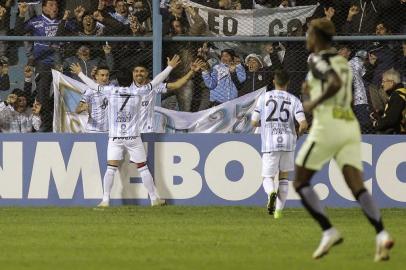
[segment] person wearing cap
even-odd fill
[[[79,63],[83,71],[86,76],[90,76],[93,70],[102,65],[106,65],[109,69],[109,70],[113,70],[114,66],[114,58],[111,52],[111,47],[108,45],[104,45],[103,48],[105,59],[98,57],[92,58],[90,47],[86,45],[82,45],[77,51],[76,56],[73,56],[66,59],[63,64],[63,69],[64,73],[76,80],[80,80],[76,75],[69,72],[69,67],[75,63]]]
[[[360,124],[362,134],[372,133],[373,129],[371,121],[369,116],[371,112],[369,104],[370,97],[369,96],[369,92],[366,87],[364,83],[363,77],[366,73],[366,69],[365,64],[368,59],[368,53],[363,50],[356,52],[355,56],[348,62],[352,70],[353,74],[353,110]]]
[[[206,86],[210,91],[210,106],[215,106],[220,104],[234,99],[238,97],[238,91],[237,87],[233,81],[232,78],[233,73],[235,73],[239,82],[242,83],[246,80],[246,73],[244,67],[239,63],[239,59],[235,53],[232,49],[226,49],[221,52],[221,56],[220,63],[214,66],[210,72],[206,66],[203,70],[202,75],[203,80]]]
[[[232,74],[232,78],[239,91],[238,92],[239,96],[242,96],[246,94],[250,93],[263,87],[267,87],[268,85],[272,84],[272,77],[271,73],[272,71],[270,67],[264,67],[263,61],[261,56],[256,54],[249,54],[245,59],[245,66],[247,67],[246,76],[246,80],[242,83],[239,82],[236,74],[234,73]]]
[[[4,133],[27,133],[39,130],[41,125],[41,119],[39,114],[41,110],[41,104],[37,101],[35,101],[32,108],[29,108],[27,105],[28,98],[26,94],[23,90],[19,89],[14,89],[10,95],[8,96],[6,101],[0,103],[0,131]]]

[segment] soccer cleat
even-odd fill
[[[313,254],[313,259],[319,259],[321,258],[329,252],[330,248],[343,242],[343,239],[338,231],[334,228],[330,228],[330,229],[324,232],[320,243],[319,246]]]
[[[381,231],[376,237],[376,252],[374,260],[376,262],[389,260],[389,253],[390,249],[394,246],[394,241],[386,231]]]
[[[164,206],[166,205],[166,201],[161,199],[157,199],[155,200],[151,200],[151,206],[154,207]]]
[[[109,207],[109,201],[102,201],[98,204],[97,208],[105,208]]]
[[[268,197],[267,209],[269,214],[272,215],[274,214],[275,210],[275,206],[276,202],[277,194],[276,192],[271,192]]]
[[[276,210],[274,213],[274,217],[275,219],[279,219],[282,218],[283,214],[282,215],[282,210]]]

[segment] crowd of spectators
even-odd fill
[[[206,62],[202,72],[193,76],[179,89],[163,96],[162,106],[171,109],[192,112],[207,109],[265,87],[272,90],[272,72],[278,69],[288,70],[291,78],[289,89],[293,94],[300,96],[301,84],[306,78],[308,53],[303,42],[281,42],[243,45],[206,42],[183,42],[165,41],[163,48],[163,59],[178,54],[181,58],[181,65],[170,76],[169,81],[174,82],[189,72],[191,66],[196,59]],[[35,105],[37,109],[27,118],[32,120],[31,131],[52,131],[53,109],[52,69],[56,69],[73,78],[78,79],[69,69],[71,64],[78,63],[86,75],[92,75],[98,66],[108,66],[114,80],[114,71],[124,67],[132,67],[137,63],[147,63],[152,70],[152,44],[148,42],[53,42],[35,41],[22,44],[0,41],[0,91],[11,91],[14,97],[26,97],[26,111]],[[0,0],[0,35],[58,36],[139,36],[152,35],[152,0]],[[383,132],[400,132],[399,129],[386,128],[381,119],[387,119],[389,101],[400,92],[387,89],[397,88],[406,81],[406,42],[387,41],[382,42],[357,42],[336,44],[337,52],[349,60],[354,74],[354,111],[361,124],[363,133]],[[272,7],[283,8],[318,4],[316,11],[306,22],[322,17],[334,21],[339,35],[381,35],[406,34],[406,0],[344,0],[340,1],[328,0],[190,0],[198,4],[222,10],[260,9]],[[207,25],[197,9],[180,0],[159,0],[163,22],[163,35],[171,37],[178,36],[211,36]],[[16,47],[23,47],[27,63],[23,71],[25,81],[23,90],[12,89],[10,82],[9,66],[17,63]],[[305,36],[307,23],[300,27],[295,27],[287,36]],[[9,102],[15,98],[8,98],[1,105],[3,109],[15,109],[18,102]],[[400,99],[395,98],[396,106],[401,106],[404,97],[399,93]],[[385,80],[385,76],[391,78],[391,88]],[[40,119],[40,128],[38,126],[37,115]],[[21,132],[30,130],[20,127]]]

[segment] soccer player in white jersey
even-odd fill
[[[89,115],[88,120],[86,127],[86,131],[90,133],[101,133],[108,132],[108,101],[107,97],[104,92],[98,91],[93,91],[92,89],[88,89],[83,93],[82,98],[76,109],[76,113],[80,114],[85,111],[87,111]],[[109,84],[109,68],[106,66],[100,66],[96,68],[95,75],[96,82],[100,85],[104,86]]]
[[[162,94],[182,88],[193,76],[196,73],[202,68],[205,63],[201,60],[197,59],[191,65],[189,72],[187,73],[181,78],[174,82],[166,83],[162,83],[155,87],[153,89],[148,95],[142,95],[140,118],[140,133],[149,133],[154,132],[154,107],[156,102],[156,98],[158,94]],[[146,64],[139,63],[134,66],[133,71],[133,78],[135,86],[139,87],[145,85],[149,83],[149,73]]]
[[[80,66],[76,64],[71,65],[71,71],[79,76],[92,90],[104,92],[108,98],[109,104],[109,140],[107,154],[107,169],[103,180],[104,190],[102,202],[97,206],[104,207],[109,207],[110,194],[115,174],[120,163],[123,159],[123,155],[126,150],[130,156],[130,162],[135,163],[137,167],[143,182],[149,194],[152,206],[164,205],[165,201],[160,199],[151,174],[146,163],[146,155],[139,131],[139,124],[141,96],[149,93],[155,87],[164,81],[173,69],[180,63],[179,56],[175,55],[172,59],[168,59],[168,67],[154,78],[149,84],[139,87],[133,85],[133,80],[132,71],[125,69],[119,70],[117,76],[118,86],[102,86],[96,83],[81,72]]]
[[[259,98],[254,112],[252,116],[252,124],[257,127],[261,122],[262,160],[262,165],[263,187],[268,197],[268,202],[267,206],[269,214],[274,216],[275,219],[281,218],[283,209],[288,195],[288,173],[294,169],[294,153],[296,146],[297,137],[303,134],[306,130],[308,126],[300,100],[287,92],[289,80],[289,74],[285,71],[279,70],[275,72],[273,82],[275,86],[275,90],[269,91],[262,94]],[[279,179],[278,188],[276,188],[275,181],[275,177],[279,171]],[[295,119],[299,124],[299,129],[297,135],[295,128]]]
[[[308,31],[307,44],[308,50],[314,53],[310,60],[309,66],[310,70],[304,87],[310,94],[310,101],[304,104],[305,111],[313,111],[313,124],[307,137],[297,156],[296,163],[296,173],[294,186],[301,198],[303,205],[319,224],[323,231],[322,238],[319,246],[313,254],[313,259],[318,259],[327,254],[331,247],[342,242],[342,238],[339,232],[332,225],[320,203],[318,196],[312,188],[310,184],[311,179],[316,172],[322,169],[323,165],[334,158],[342,171],[346,182],[367,218],[376,230],[376,248],[375,261],[389,260],[389,251],[395,243],[390,236],[384,229],[380,212],[371,196],[364,186],[362,172],[363,168],[361,158],[361,136],[359,123],[355,117],[351,107],[352,101],[352,77],[351,70],[346,59],[338,54],[331,46],[335,30],[334,24],[330,21],[325,19],[312,20]]]

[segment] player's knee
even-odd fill
[[[115,173],[118,169],[118,167],[113,165],[108,164],[106,172],[106,174],[110,174],[114,175]]]

